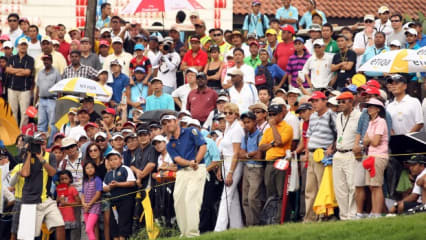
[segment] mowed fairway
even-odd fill
[[[333,239],[352,240],[362,240],[366,239],[377,240],[387,239],[404,240],[422,240],[426,239],[426,213],[414,215],[362,220],[354,221],[346,221],[326,222],[305,224],[299,223],[280,225],[247,228],[239,230],[232,230],[220,233],[213,233],[205,234],[195,239],[210,240],[237,240],[264,240],[281,239],[290,240],[294,239],[307,240],[329,240]],[[167,238],[170,239],[180,239],[178,238]]]

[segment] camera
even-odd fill
[[[30,136],[24,136],[23,139],[24,144],[28,144],[28,150],[33,154],[38,154],[42,152],[41,150],[41,146],[44,142],[45,141],[41,138],[37,138]]]
[[[173,42],[169,41],[164,41],[163,46],[164,51],[168,52],[172,52],[173,50],[172,46]]]

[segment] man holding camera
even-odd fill
[[[43,222],[46,224],[48,229],[56,228],[56,239],[61,240],[65,239],[64,221],[55,201],[48,196],[50,185],[49,177],[54,176],[56,172],[55,168],[49,163],[49,158],[44,158],[41,149],[42,143],[38,143],[36,139],[30,139],[28,145],[27,143],[25,160],[21,172],[21,176],[25,178],[25,183],[22,192],[22,204],[36,205],[35,226],[35,235],[36,237],[40,235],[41,227]],[[25,219],[29,217],[24,211],[21,211],[21,219]],[[26,228],[30,226],[19,226],[22,228]]]
[[[163,83],[163,92],[170,94],[176,89],[177,85],[176,76],[176,72],[181,61],[180,57],[178,53],[174,51],[174,43],[172,38],[166,37],[159,47],[160,51],[162,55],[160,59],[160,62],[157,77],[161,79]]]

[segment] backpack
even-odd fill
[[[268,26],[265,26],[264,16],[265,18],[264,14],[260,14],[260,18],[263,30],[264,35],[266,33],[266,29],[268,29]],[[251,23],[251,18],[252,14],[250,14],[246,17],[248,18],[247,26],[249,27]],[[256,25],[255,26],[256,28]]]
[[[281,198],[277,196],[273,196],[268,198],[261,212],[260,217],[260,224],[263,225],[279,224],[280,222],[280,214],[281,214],[279,210],[282,203],[282,198]]]
[[[270,72],[267,67],[270,65],[268,64],[267,66],[259,65],[257,68],[257,72],[255,76],[255,84],[258,89],[262,86],[266,86],[270,91],[272,91],[274,84],[274,80]]]

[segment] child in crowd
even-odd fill
[[[96,240],[95,231],[95,227],[98,220],[99,215],[101,211],[101,203],[97,201],[100,199],[103,189],[102,185],[102,181],[96,174],[96,166],[94,162],[88,161],[84,166],[84,172],[82,194],[82,203],[84,211],[84,219],[86,226],[86,232],[89,240]]]
[[[81,201],[76,188],[71,185],[73,182],[73,178],[71,172],[67,170],[64,170],[58,173],[59,179],[59,184],[56,189],[57,193],[57,201],[59,204],[59,208],[63,217],[65,224],[66,238],[67,240],[71,239],[72,231],[77,228],[78,224],[74,214],[73,206],[77,206],[81,204]]]
[[[106,158],[109,162],[112,170],[105,174],[103,191],[110,192],[113,199],[111,201],[111,210],[110,233],[112,238],[117,239],[124,239],[129,237],[132,233],[132,215],[134,211],[134,201],[135,195],[131,194],[135,189],[136,178],[130,168],[122,164],[122,157],[120,153],[112,149],[107,155]],[[118,196],[122,197],[117,198]]]

